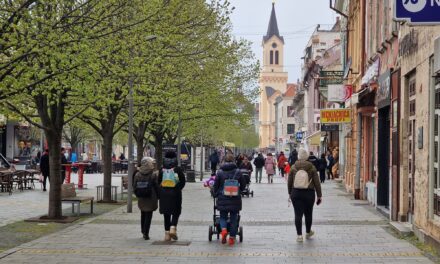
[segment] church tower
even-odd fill
[[[284,38],[280,35],[278,27],[275,9],[275,3],[273,3],[267,33],[263,38],[262,44],[263,48],[263,65],[259,80],[260,86],[260,98],[259,121],[259,133],[260,141],[259,148],[275,148],[275,121],[275,107],[274,105],[276,98],[280,96],[286,92],[288,77],[288,73],[284,71]]]

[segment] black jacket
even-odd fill
[[[63,166],[63,164],[67,164],[69,163],[66,158],[64,154],[61,154],[61,172],[64,176],[66,172],[66,166]]]
[[[242,209],[242,204],[241,195],[236,196],[232,197],[226,196],[223,195],[223,188],[225,180],[231,178],[238,180],[240,187],[240,193],[244,190],[246,186],[246,180],[237,169],[237,166],[233,163],[229,162],[223,164],[217,174],[214,185],[214,193],[217,198],[217,209],[220,211],[228,211],[237,212]]]
[[[178,175],[179,181],[174,188],[168,188],[160,187],[160,194],[159,195],[160,198],[159,203],[160,208],[159,211],[162,214],[167,214],[180,215],[182,207],[182,190],[184,187],[186,182],[184,173],[180,167],[177,167],[177,163],[175,159],[169,159],[165,158],[164,161],[163,168],[168,169],[174,168],[174,172]],[[163,170],[160,170],[158,182],[160,186],[162,181],[163,174]]]
[[[49,154],[46,153],[42,155],[40,161],[40,169],[43,176],[49,176],[50,167],[49,166]]]
[[[255,158],[254,162],[253,162],[256,168],[263,168],[265,163],[264,157],[263,156],[259,156]]]
[[[319,162],[318,171],[325,171],[325,170],[327,167],[327,160],[325,158],[321,158],[320,160],[319,158]]]
[[[298,152],[295,150],[294,150],[290,153],[288,161],[291,166],[293,166],[298,159]]]
[[[319,161],[317,157],[313,155],[310,155],[307,161],[311,162],[314,166],[317,171],[319,170]]]

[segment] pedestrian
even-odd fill
[[[167,151],[163,162],[163,166],[160,172],[159,177],[160,192],[159,196],[160,214],[163,214],[164,218],[165,237],[164,241],[176,240],[178,239],[177,232],[177,227],[178,221],[182,208],[182,190],[185,185],[185,176],[181,168],[177,164],[177,154],[173,151]]]
[[[327,177],[329,180],[334,178],[333,175],[332,169],[334,165],[334,159],[331,151],[332,150],[328,151],[327,158],[328,162],[327,171]]]
[[[244,156],[241,152],[236,158],[236,163],[237,167],[240,167],[242,162],[243,162]]]
[[[319,160],[314,154],[311,150],[309,156],[307,160],[313,164],[314,165],[316,170],[318,171],[319,169]]]
[[[246,188],[246,182],[236,164],[234,164],[234,156],[228,153],[225,158],[225,162],[217,173],[214,184],[214,195],[217,200],[217,208],[220,212],[220,223],[222,244],[225,244],[227,240],[228,230],[228,223],[229,225],[229,244],[230,246],[234,245],[236,236],[238,229],[238,214],[242,207],[241,192]],[[227,222],[229,217],[229,223]]]
[[[40,159],[40,170],[43,177],[43,191],[47,191],[46,187],[47,181],[48,178],[50,180],[49,174],[50,175],[49,156],[49,150],[47,149],[44,150],[43,154]]]
[[[265,160],[265,169],[268,176],[268,183],[273,183],[273,176],[275,173],[276,166],[276,162],[272,154],[273,153],[269,153],[268,152],[267,157]]]
[[[124,153],[120,153],[119,160],[123,161],[124,160],[126,159]]]
[[[262,175],[263,166],[265,165],[265,161],[263,156],[262,153],[259,153],[257,157],[254,160],[255,169],[256,183],[261,183]]]
[[[327,162],[325,153],[322,153],[320,158],[319,161],[318,169],[321,183],[324,183],[325,181],[325,173],[327,166]]]
[[[281,151],[278,158],[277,162],[279,170],[279,171],[282,177],[284,177],[284,171],[285,163],[288,162],[287,158],[285,156],[283,151]]]
[[[244,156],[243,161],[240,167],[238,168],[243,169],[244,169],[248,171],[249,173],[249,175],[251,175],[253,171],[253,169],[252,165],[249,161],[248,157],[246,156]]]
[[[298,153],[296,149],[293,149],[289,156],[288,163],[289,161],[290,166],[293,166],[298,159]]]
[[[284,173],[287,175],[290,173],[291,167],[289,163],[287,162],[285,162]]]
[[[294,165],[291,170],[288,177],[288,193],[294,207],[295,219],[295,223],[297,234],[297,242],[303,242],[302,229],[302,219],[305,215],[306,233],[306,239],[310,238],[314,235],[314,231],[311,230],[312,222],[313,209],[315,201],[315,191],[317,196],[317,206],[322,202],[322,196],[320,180],[315,167],[311,162],[307,161],[308,157],[307,151],[301,148],[298,152],[298,160]]]
[[[66,175],[66,165],[70,162],[68,162],[66,157],[65,154],[65,148],[62,147],[61,150],[61,184],[64,184],[65,179]]]
[[[215,174],[217,169],[217,166],[220,160],[219,161],[219,156],[217,151],[215,149],[211,155],[210,155],[209,159],[211,164],[211,168],[212,174]]]
[[[159,192],[158,177],[158,173],[159,172],[155,171],[156,166],[156,162],[153,158],[149,157],[144,157],[141,161],[140,167],[135,175],[133,183],[133,189],[138,199],[138,207],[141,212],[141,231],[145,240],[150,240],[149,234],[153,212],[157,210],[158,206],[158,197]]]

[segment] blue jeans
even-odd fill
[[[260,182],[261,183],[262,174],[263,168],[256,168],[255,173],[256,173],[255,177],[256,175],[256,183]]]
[[[227,228],[227,224],[228,216],[229,213],[230,224],[229,233],[230,237],[235,237],[237,233],[238,227],[237,219],[238,215],[238,212],[226,211],[220,211],[220,225],[221,229]]]

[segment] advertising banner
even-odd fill
[[[335,124],[350,123],[351,121],[351,109],[321,109],[321,113],[320,118],[322,124]]]

